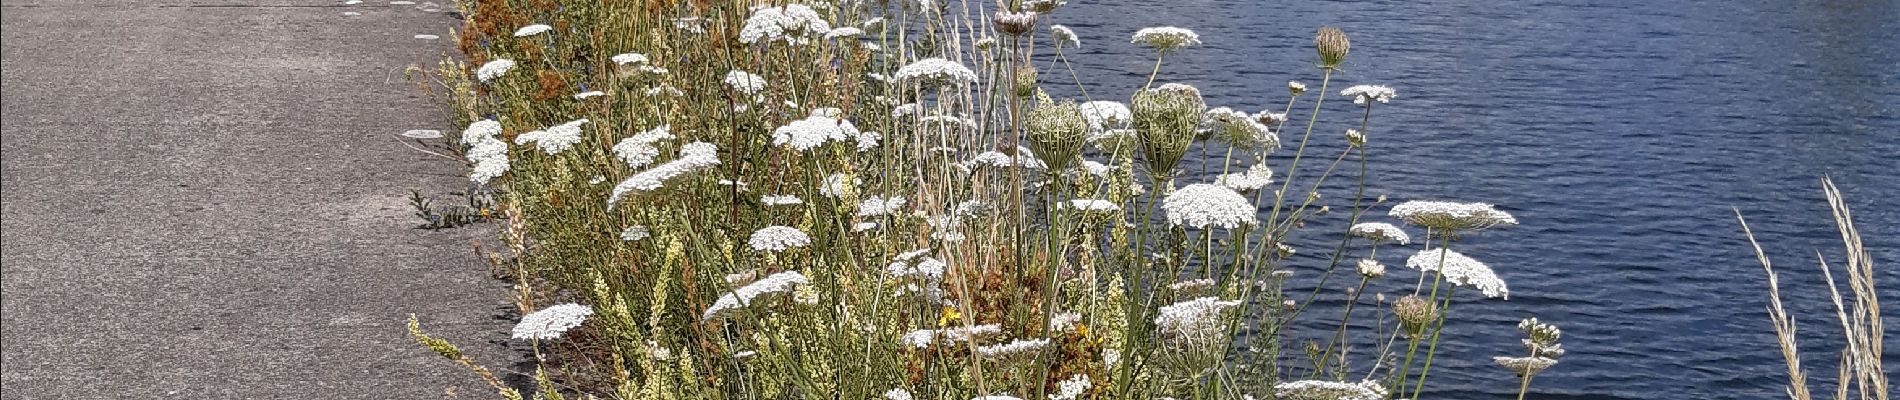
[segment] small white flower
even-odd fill
[[[513,60],[507,59],[496,59],[488,62],[479,67],[476,74],[479,81],[484,83],[488,82],[505,74],[514,68],[516,64]]]
[[[723,313],[745,307],[752,303],[754,299],[767,294],[787,292],[793,290],[796,286],[807,284],[809,279],[797,271],[788,271],[774,274],[750,283],[722,296],[702,314],[702,320],[709,320]]]
[[[654,167],[631,176],[617,185],[607,201],[610,207],[618,203],[628,193],[638,191],[643,192],[656,190],[663,186],[665,181],[686,174],[721,164],[716,146],[706,142],[695,142],[681,147],[680,158]]]
[[[574,94],[573,97],[577,100],[585,100],[589,98],[601,96],[605,96],[605,93],[601,91],[590,91]]]
[[[792,122],[773,131],[773,145],[778,146],[789,146],[798,151],[809,151],[832,141],[842,142],[859,140],[860,132],[850,121],[834,116],[829,116],[826,109],[818,109],[805,119]]]
[[[539,131],[532,131],[518,135],[515,140],[515,145],[521,145],[531,142],[537,143],[540,148],[549,155],[555,155],[565,151],[581,141],[582,132],[581,125],[586,124],[589,119],[581,118]]]
[[[1354,236],[1362,237],[1375,242],[1394,242],[1402,245],[1409,244],[1409,235],[1393,224],[1373,222],[1371,223],[1362,223],[1354,225],[1349,229],[1349,233]]]
[[[1288,81],[1288,87],[1291,92],[1299,93],[1307,90],[1307,86],[1303,83],[1296,81]]]
[[[861,132],[856,136],[857,142],[857,150],[860,152],[866,152],[876,148],[881,140],[881,135],[877,132]]]
[[[767,83],[763,77],[740,70],[733,70],[728,72],[724,79],[725,83],[739,93],[750,96],[755,95],[764,89]]]
[[[1369,258],[1359,260],[1356,266],[1357,272],[1363,276],[1369,278],[1377,278],[1385,275],[1385,266],[1377,261]]]
[[[855,27],[841,27],[827,32],[824,36],[825,39],[832,39],[854,37],[862,35],[864,33],[862,29]]]
[[[1220,185],[1238,191],[1249,191],[1258,190],[1272,183],[1273,171],[1263,164],[1255,164],[1242,173],[1231,173],[1220,176],[1215,182]]]
[[[880,225],[875,222],[861,222],[859,223],[853,224],[852,228],[851,228],[854,233],[867,231],[878,228]]]
[[[1507,300],[1509,292],[1506,285],[1491,268],[1484,264],[1457,252],[1440,248],[1419,252],[1407,259],[1407,267],[1426,271],[1437,271],[1444,276],[1445,280],[1459,286],[1469,286],[1477,288],[1488,298],[1502,297]]]
[[[553,27],[543,24],[532,24],[520,28],[512,34],[516,37],[526,37],[541,34],[550,31]]]
[[[1214,297],[1200,297],[1194,299],[1175,303],[1167,306],[1160,307],[1154,321],[1157,331],[1170,343],[1178,345],[1205,345],[1224,337],[1225,324],[1221,317],[1224,310],[1240,305],[1241,301],[1224,301]]]
[[[1236,229],[1256,222],[1256,209],[1245,197],[1231,189],[1222,186],[1207,184],[1191,184],[1168,195],[1163,201],[1162,207],[1169,222],[1176,226],[1189,226],[1197,228],[1206,228],[1210,225],[1230,229]]]
[[[640,225],[633,225],[623,230],[620,234],[621,241],[638,241],[650,237],[650,232],[647,227]]]
[[[1389,87],[1380,85],[1356,85],[1340,91],[1341,96],[1353,97],[1355,104],[1366,105],[1368,100],[1376,101],[1380,103],[1387,103],[1392,99],[1396,97],[1396,91]]]
[[[1123,103],[1112,101],[1091,101],[1081,104],[1079,107],[1090,126],[1090,132],[1101,132],[1113,129],[1126,128],[1132,120],[1131,110]]]
[[[461,141],[462,144],[471,146],[479,142],[484,139],[494,138],[501,134],[503,130],[502,126],[496,121],[488,119],[473,122],[462,132]]]
[[[1303,380],[1276,384],[1275,389],[1277,399],[1301,400],[1311,399],[1340,400],[1383,400],[1387,398],[1387,391],[1383,383],[1369,380],[1355,383],[1313,380]]]
[[[611,56],[611,61],[618,65],[643,64],[649,62],[649,58],[645,55],[640,53],[624,53]]]
[[[1111,213],[1120,211],[1120,207],[1113,202],[1107,200],[1097,199],[1072,199],[1064,205],[1070,209],[1086,212],[1099,213]]]
[[[871,196],[861,200],[857,208],[856,215],[862,217],[868,217],[888,215],[900,210],[907,202],[906,198],[899,196],[894,196],[887,199],[880,196]]]
[[[1008,343],[976,347],[972,353],[984,358],[999,359],[1026,356],[1048,347],[1051,341],[1050,339],[1015,339]]]
[[[941,341],[952,344],[998,335],[1002,333],[1000,324],[986,324],[966,327],[960,326],[938,330],[918,330],[907,333],[901,338],[904,343],[912,347],[921,348],[926,348]]]
[[[796,196],[790,195],[766,195],[761,198],[762,203],[769,206],[794,205],[804,204],[804,201]]]
[[[1079,38],[1070,28],[1063,25],[1053,25],[1050,29],[1052,38],[1057,48],[1061,48],[1065,43],[1073,47],[1080,48]]]
[[[772,252],[780,252],[790,249],[808,246],[811,241],[809,236],[801,230],[786,226],[769,226],[755,231],[747,242],[753,250]]]
[[[900,68],[895,74],[897,80],[908,83],[936,83],[956,85],[973,83],[977,78],[976,74],[968,68],[956,62],[941,58],[928,58],[913,62]]]
[[[912,394],[908,391],[902,388],[894,388],[884,394],[885,400],[913,400]]]
[[[1090,388],[1092,387],[1092,383],[1086,374],[1077,374],[1072,376],[1068,379],[1057,383],[1057,387],[1056,392],[1048,395],[1049,400],[1073,400],[1079,397]]]
[[[1450,231],[1479,230],[1501,225],[1516,225],[1517,221],[1509,213],[1496,209],[1493,205],[1486,203],[1462,203],[1438,201],[1408,201],[1392,207],[1388,214],[1409,224]]]
[[[1176,27],[1152,27],[1139,30],[1132,37],[1131,43],[1142,44],[1164,51],[1170,51],[1186,47],[1197,46],[1201,44],[1198,34],[1190,30]]]
[[[660,152],[654,145],[659,141],[673,138],[669,125],[662,125],[653,129],[622,139],[612,149],[616,156],[631,168],[639,168],[653,162]]]
[[[791,44],[800,44],[808,40],[808,36],[822,35],[831,31],[829,23],[811,7],[803,4],[788,4],[782,7],[759,7],[754,10],[752,16],[747,19],[739,35],[741,43],[751,44],[764,40],[782,40]]]
[[[579,326],[595,313],[590,306],[568,303],[549,307],[523,316],[520,322],[515,325],[512,331],[512,338],[522,340],[551,340],[558,339],[571,329]]]

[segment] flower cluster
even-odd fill
[[[1388,214],[1410,224],[1453,232],[1484,229],[1500,225],[1516,225],[1518,221],[1510,214],[1496,209],[1493,205],[1485,203],[1463,203],[1436,201],[1408,201],[1394,206]]]
[[[996,359],[1003,359],[1029,355],[1048,347],[1052,340],[1046,339],[1016,339],[1006,343],[976,347],[972,352],[983,358]]]
[[[525,37],[537,35],[550,31],[553,27],[543,24],[532,24],[517,29],[512,35],[516,37]]]
[[[1201,345],[1224,336],[1221,331],[1227,326],[1221,318],[1223,310],[1240,305],[1240,301],[1224,301],[1214,297],[1201,297],[1184,301],[1160,307],[1154,321],[1157,331],[1169,339],[1170,343],[1180,345]]]
[[[1356,85],[1343,90],[1339,93],[1343,96],[1354,98],[1354,103],[1360,105],[1364,105],[1368,104],[1368,100],[1386,103],[1396,97],[1396,92],[1392,88],[1381,85]]]
[[[471,182],[483,185],[511,169],[508,155],[508,144],[497,137],[502,133],[502,126],[495,120],[480,120],[470,124],[462,133],[461,143],[468,146],[464,156],[473,164],[469,177]]]
[[[1079,108],[1090,127],[1091,132],[1100,132],[1112,129],[1126,128],[1132,119],[1132,114],[1129,108],[1122,103],[1113,101],[1091,101],[1080,104]]]
[[[831,28],[828,22],[809,6],[794,3],[779,7],[760,7],[755,9],[752,16],[748,18],[739,34],[740,41],[749,44],[755,43],[761,40],[782,40],[792,44],[799,44],[808,40],[807,36],[822,35],[830,32]]]
[[[789,146],[798,151],[808,151],[822,146],[828,142],[835,141],[842,142],[860,140],[861,132],[850,121],[829,115],[826,109],[815,110],[807,119],[794,121],[773,131],[773,144],[777,146]]]
[[[1216,179],[1216,184],[1237,191],[1249,191],[1258,190],[1272,183],[1273,171],[1264,164],[1255,164],[1243,172],[1223,174]]]
[[[526,315],[512,329],[512,338],[522,340],[552,340],[561,338],[567,331],[579,326],[595,313],[590,306],[571,303],[552,306]]]
[[[615,187],[607,202],[609,206],[616,204],[628,193],[636,191],[651,191],[661,188],[667,180],[689,173],[720,164],[716,146],[709,143],[695,142],[681,147],[680,158],[654,167],[636,174],[624,180]]]
[[[1211,133],[1213,138],[1232,147],[1240,149],[1257,149],[1272,150],[1280,147],[1280,139],[1268,127],[1249,114],[1226,107],[1218,107],[1207,111],[1201,127],[1201,131]]]
[[[513,60],[507,59],[497,59],[485,63],[477,69],[476,74],[478,80],[485,83],[497,78],[505,74],[514,68],[516,64]]]
[[[662,125],[653,129],[622,139],[612,149],[616,156],[631,168],[640,168],[653,162],[660,152],[654,145],[659,141],[674,138],[667,125]]]
[[[907,345],[917,348],[926,348],[939,342],[954,343],[999,335],[1003,332],[1000,324],[984,324],[971,326],[961,326],[937,330],[919,330],[908,332],[902,336],[901,341]]]
[[[1064,46],[1065,44],[1071,47],[1080,48],[1079,38],[1069,27],[1062,25],[1054,25],[1050,27],[1051,33],[1051,37],[1058,49]]]
[[[1409,235],[1396,226],[1386,223],[1371,222],[1356,224],[1349,228],[1349,234],[1370,240],[1375,243],[1394,242],[1402,245],[1409,244]]]
[[[779,252],[794,248],[807,247],[811,241],[809,236],[799,229],[786,226],[769,226],[755,231],[750,237],[748,241],[749,246],[755,250],[771,252]]]
[[[901,82],[922,84],[927,83],[933,83],[955,85],[967,84],[977,81],[977,76],[973,71],[959,63],[941,58],[926,58],[911,63],[900,68],[895,74],[895,78]]]
[[[767,83],[763,77],[740,70],[732,70],[728,72],[723,81],[730,87],[741,94],[749,96],[756,95],[764,89]]]
[[[1377,381],[1368,380],[1357,383],[1315,380],[1298,381],[1281,383],[1275,386],[1276,393],[1274,398],[1284,400],[1383,400],[1387,398],[1387,391],[1384,385]]]
[[[515,145],[522,145],[534,141],[547,155],[556,155],[569,149],[574,145],[580,142],[582,134],[581,125],[586,124],[589,119],[582,118],[542,130],[527,132],[516,136]]]
[[[634,225],[626,228],[619,235],[620,239],[624,241],[638,241],[650,237],[650,229],[641,225]]]
[[[722,296],[702,314],[702,320],[709,320],[726,312],[745,307],[752,303],[754,299],[767,294],[787,292],[799,285],[808,284],[808,279],[802,274],[795,271],[788,271],[774,274],[750,283]]]
[[[1197,228],[1205,228],[1211,225],[1229,229],[1236,229],[1256,222],[1256,208],[1242,195],[1226,187],[1209,184],[1192,184],[1181,188],[1170,194],[1163,201],[1162,207],[1169,222],[1176,226],[1189,226]]]
[[[1474,287],[1482,291],[1486,297],[1501,297],[1508,299],[1509,292],[1505,283],[1488,266],[1469,257],[1451,250],[1441,248],[1417,252],[1407,260],[1407,267],[1427,271],[1438,271],[1448,281],[1457,285]]]
[[[856,215],[862,217],[868,217],[888,215],[900,210],[906,203],[906,198],[899,196],[895,196],[888,198],[877,196],[871,196],[861,200],[857,208]]]
[[[1187,47],[1200,45],[1201,41],[1197,33],[1187,29],[1169,26],[1171,27],[1153,27],[1140,29],[1132,36],[1131,43],[1138,44],[1143,44],[1165,52]]]

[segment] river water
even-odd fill
[[[1154,59],[1127,39],[1141,27],[1171,25],[1197,30],[1205,44],[1170,57],[1159,80],[1199,86],[1211,104],[1252,111],[1285,105],[1287,80],[1320,86],[1310,38],[1321,24],[1341,27],[1352,37],[1352,53],[1328,90],[1329,100],[1309,154],[1336,155],[1358,114],[1337,90],[1355,84],[1389,84],[1400,97],[1374,109],[1370,125],[1371,191],[1395,200],[1436,199],[1495,202],[1523,224],[1472,236],[1455,247],[1495,268],[1512,288],[1509,301],[1459,296],[1425,398],[1472,399],[1508,398],[1517,392],[1514,374],[1490,364],[1490,356],[1521,354],[1515,322],[1531,315],[1563,327],[1569,355],[1533,383],[1532,399],[1784,399],[1785,373],[1767,317],[1763,275],[1740,232],[1730,207],[1743,211],[1780,268],[1787,301],[1802,327],[1804,362],[1822,391],[1830,390],[1840,340],[1815,262],[1815,250],[1838,263],[1842,248],[1827,214],[1818,179],[1830,175],[1844,191],[1876,264],[1890,311],[1900,305],[1900,126],[1900,4],[1893,1],[1816,1],[1542,2],[1448,1],[1290,2],[1184,0],[1149,2],[1078,1],[1041,22],[1071,26],[1084,43],[1071,57],[1092,94],[1123,99],[1142,83]],[[1295,238],[1301,277],[1317,277],[1341,226],[1339,212]],[[1417,275],[1400,267],[1411,249],[1380,252],[1396,279],[1374,289],[1396,294]],[[1343,179],[1326,185],[1337,210],[1350,188]],[[1044,86],[1070,85],[1066,72],[1048,70],[1045,59]],[[1291,152],[1283,150],[1271,161],[1282,174]],[[1295,116],[1302,123],[1312,104],[1310,93]],[[1890,346],[1887,360],[1900,360],[1900,346]],[[1282,137],[1296,143],[1297,128]]]

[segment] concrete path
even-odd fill
[[[470,240],[493,241],[488,229],[416,230],[405,197],[410,188],[437,193],[462,187],[457,165],[401,147],[392,134],[419,128],[460,132],[444,125],[440,108],[401,79],[403,66],[432,63],[450,50],[451,16],[378,0],[345,7],[342,0],[258,2],[1,0],[4,98],[0,102],[0,188],[4,188],[0,225],[0,386],[3,399],[431,399],[455,392],[466,398],[493,398],[493,392],[456,365],[420,349],[404,332],[406,315],[421,314],[425,325],[501,371],[511,369],[515,354],[495,344],[507,339],[506,284],[490,278],[469,247]],[[441,35],[437,40],[415,39],[416,34]]]

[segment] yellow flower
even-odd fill
[[[951,323],[958,320],[961,315],[955,308],[948,306],[944,306],[941,318],[940,316],[939,327],[947,326]]]

